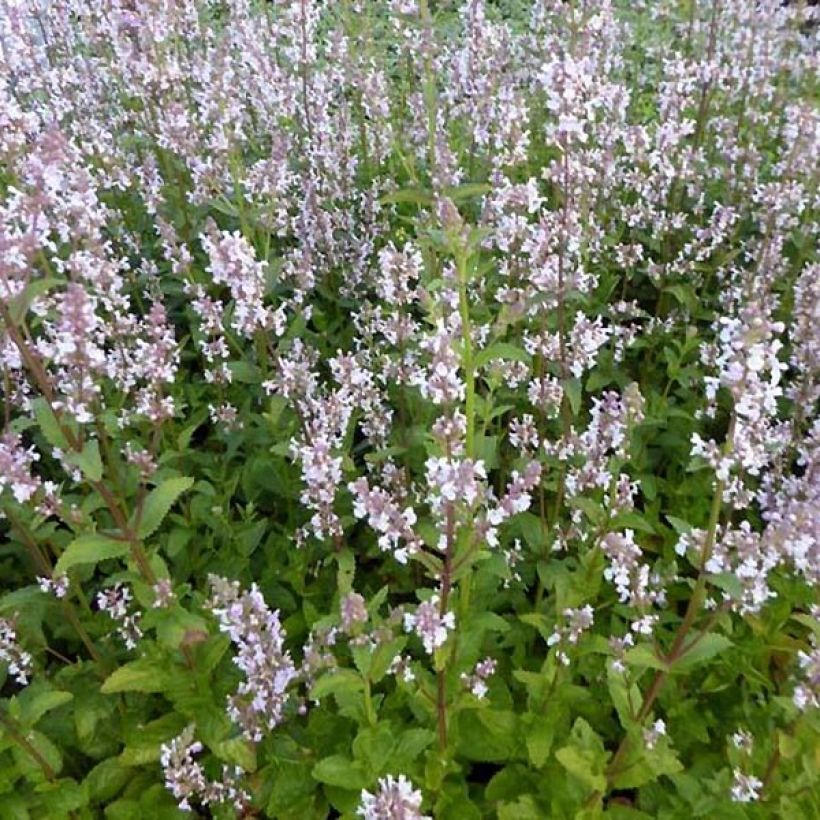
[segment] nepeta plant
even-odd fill
[[[530,4],[412,0],[88,0],[0,1],[0,804],[9,817],[174,817],[375,818],[812,817],[817,815],[820,529],[820,269],[817,262],[817,15],[809,3],[774,0],[539,0]]]

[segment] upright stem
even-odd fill
[[[722,480],[718,480],[714,491],[707,531],[699,559],[699,573],[683,619],[676,633],[669,651],[664,658],[666,669],[657,671],[636,717],[637,722],[641,724],[649,715],[663,687],[672,666],[686,654],[684,643],[698,616],[706,591],[706,567],[713,550],[721,511],[725,484]],[[607,785],[611,786],[615,778],[619,773],[619,767],[628,747],[628,736],[624,736],[607,768]],[[600,796],[597,792],[592,794],[590,800],[596,800]],[[729,440],[730,442],[734,425],[730,426]]]
[[[10,522],[12,529],[26,545],[34,560],[39,566],[42,573],[47,577],[52,578],[53,574],[50,563],[40,550],[34,538],[21,521],[9,510],[5,510],[4,513]],[[102,659],[89,635],[82,624],[69,600],[63,600],[62,604],[65,617],[71,624],[81,641],[85,646],[93,660],[99,663]]]
[[[475,377],[474,358],[468,296],[468,258],[466,252],[462,250],[457,255],[456,259],[459,287],[459,309],[461,322],[463,346],[462,357],[462,368],[464,372],[465,388],[466,441],[465,446],[467,458],[474,458],[475,454]]]
[[[433,42],[433,25],[428,0],[420,0],[419,9],[423,28],[424,98],[427,111],[428,127],[428,160],[431,185],[435,185],[437,161],[436,139],[437,125],[437,99],[435,74],[432,60]]]
[[[0,721],[11,738],[39,765],[47,780],[54,782],[56,779],[56,773],[50,764],[34,745],[25,736],[18,728],[12,720],[4,713],[0,711]]]
[[[452,581],[452,564],[455,536],[455,510],[453,502],[448,502],[446,509],[446,517],[445,530],[446,548],[442,573],[441,590],[439,604],[439,617],[443,618],[447,614]],[[447,664],[445,659],[437,671],[437,725],[440,751],[444,753],[447,746],[447,715],[446,680]]]

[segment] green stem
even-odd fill
[[[25,736],[5,713],[0,712],[0,721],[11,738],[39,765],[47,780],[54,782],[56,779],[56,773],[50,764],[37,749]]]
[[[464,250],[460,250],[456,255],[456,260],[459,288],[459,311],[461,320],[463,345],[462,356],[462,362],[466,391],[465,409],[466,421],[466,455],[469,459],[475,456],[475,376],[474,357],[468,295],[468,256]]]

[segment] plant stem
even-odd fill
[[[713,496],[707,533],[702,547],[699,562],[699,573],[683,619],[677,631],[671,647],[664,659],[667,669],[657,671],[636,717],[638,724],[643,723],[650,713],[674,664],[694,645],[684,649],[684,643],[696,620],[706,591],[706,575],[705,566],[708,562],[714,545],[720,514],[725,486],[723,481],[718,479]],[[628,735],[625,734],[606,770],[607,787],[611,787],[615,778],[621,771],[620,766],[628,747]],[[590,797],[590,801],[595,802],[601,795],[595,791]],[[730,426],[729,442],[734,425]]]
[[[439,616],[442,618],[447,614],[452,581],[452,562],[455,537],[455,505],[451,502],[447,504],[445,529],[446,547],[441,583],[441,591],[439,603]],[[437,672],[437,725],[440,750],[443,754],[447,746],[447,718],[446,681],[447,663],[445,658]]]
[[[460,250],[456,255],[459,289],[459,310],[461,322],[463,346],[462,357],[462,368],[464,372],[465,388],[465,401],[466,431],[465,449],[467,458],[474,458],[475,454],[475,379],[474,356],[469,308],[468,291],[468,256],[464,250]]]
[[[11,738],[39,765],[47,779],[53,783],[56,779],[56,773],[50,764],[39,751],[25,736],[5,713],[0,712],[0,721],[3,725]]]

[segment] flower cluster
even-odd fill
[[[289,689],[299,675],[289,654],[284,648],[285,633],[280,624],[278,612],[269,609],[255,583],[248,591],[242,591],[238,583],[215,576],[210,576],[211,594],[209,606],[218,620],[220,630],[229,636],[237,651],[233,661],[245,676],[235,693],[229,697],[228,710],[231,719],[235,721],[250,740],[261,741],[265,731],[273,730],[284,718],[284,709],[290,697]]]
[[[194,726],[189,726],[181,734],[160,748],[160,762],[164,775],[166,787],[177,800],[180,809],[187,812],[194,811],[192,801],[204,807],[214,804],[230,805],[235,811],[242,811],[249,803],[251,799],[250,795],[238,785],[238,780],[244,773],[240,767],[223,765],[221,780],[209,780],[201,763],[194,758],[204,749],[201,742],[194,740]]]
[[[427,654],[433,654],[435,650],[446,643],[449,632],[455,629],[455,614],[450,611],[441,612],[440,595],[433,595],[427,600],[419,604],[414,613],[404,613],[404,627],[406,632],[413,632],[421,639]]]
[[[422,793],[414,788],[412,783],[405,776],[400,774],[397,778],[391,775],[379,779],[378,790],[375,794],[363,790],[360,804],[356,811],[356,815],[368,820],[430,820],[430,816],[421,814]]]
[[[471,674],[462,673],[461,680],[464,685],[474,696],[480,700],[484,699],[488,692],[487,680],[496,672],[497,664],[494,659],[488,657],[477,663]]]
[[[591,605],[576,609],[568,608],[564,610],[563,617],[566,622],[563,626],[557,627],[546,641],[549,646],[559,646],[555,654],[563,665],[569,666],[570,660],[565,647],[577,645],[581,636],[593,626],[594,620],[594,611]]]
[[[117,630],[121,638],[129,650],[135,649],[143,634],[140,624],[143,614],[138,610],[129,612],[130,605],[133,599],[133,595],[129,587],[118,581],[113,586],[99,592],[97,596],[97,605],[100,611],[104,612],[111,618],[118,623]]]
[[[20,646],[14,621],[4,618],[0,618],[0,661],[7,665],[9,671],[19,685],[23,686],[27,685],[33,670],[33,657]]]

